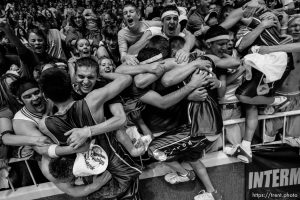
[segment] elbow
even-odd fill
[[[9,136],[7,136],[11,134],[6,134],[2,136],[2,141],[4,145],[10,145],[11,143],[9,141]]]
[[[237,48],[237,51],[240,53],[244,51],[246,47],[243,47],[245,46],[240,44]]]
[[[169,78],[164,76],[161,81],[161,82],[164,87],[168,87],[172,86],[173,80],[172,82],[172,78]]]
[[[165,110],[169,108],[171,105],[170,105],[166,102],[162,102],[157,105],[160,109],[161,109]]]
[[[134,81],[137,88],[143,89],[147,87],[148,86],[146,81],[142,79],[138,78],[135,78]]]
[[[132,77],[129,75],[123,75],[123,84],[125,88],[129,86],[132,82]]]
[[[127,124],[127,119],[125,114],[124,116],[120,116],[118,122],[119,129],[120,128],[122,128],[126,126]]]

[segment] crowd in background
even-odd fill
[[[165,162],[174,172],[165,175],[165,180],[171,184],[194,180],[197,176],[203,183],[206,191],[195,196],[195,200],[208,199],[222,199],[222,195],[213,186],[201,160],[204,152],[221,151],[224,139],[226,146],[223,150],[229,156],[236,157],[246,164],[252,162],[251,144],[278,140],[282,137],[282,128],[286,127],[286,144],[300,148],[300,116],[289,117],[285,127],[283,120],[278,118],[266,121],[265,134],[257,133],[259,126],[258,116],[300,109],[300,101],[300,2],[296,0],[138,0],[131,1],[96,0],[5,0],[0,2],[0,177],[0,188],[8,188],[7,175],[18,187],[30,184],[29,176],[22,162],[8,166],[8,159],[30,157],[32,167],[40,172],[36,160],[40,163],[41,173],[36,175],[41,183],[46,178],[54,183],[63,191],[73,196],[86,196],[103,199],[139,199],[137,177],[148,164],[157,161]],[[109,165],[106,172],[96,178],[84,181],[85,189],[79,189],[73,185],[75,177],[71,170],[63,170],[74,164],[74,158],[66,155],[75,155],[92,149],[92,139],[106,151]],[[246,122],[225,126],[225,139],[221,136],[224,120],[244,118]],[[193,170],[184,169],[181,162],[188,162]]]

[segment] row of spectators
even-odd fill
[[[24,1],[8,1],[1,5],[0,31],[0,125],[2,188],[8,188],[7,176],[22,186],[28,184],[25,167],[20,163],[8,167],[7,160],[12,157],[29,157],[35,161],[30,164],[42,172],[39,182],[46,178],[67,194],[74,196],[87,196],[92,199],[140,199],[138,188],[138,178],[144,167],[156,161],[164,162],[174,171],[165,175],[165,180],[172,184],[194,180],[197,176],[203,183],[206,190],[195,196],[195,200],[208,199],[222,199],[222,195],[214,187],[201,160],[204,152],[220,151],[224,139],[226,144],[225,153],[247,163],[252,161],[251,145],[258,126],[258,114],[271,115],[277,112],[299,109],[300,82],[299,75],[300,28],[299,3],[291,0],[279,1],[252,0],[248,1],[220,0],[168,0],[104,1],[86,0],[58,1],[28,0]],[[292,146],[300,146],[299,133],[299,116],[289,117],[287,124],[287,137],[285,142]],[[271,142],[281,137],[284,120],[267,120],[265,140]],[[222,139],[223,120],[246,118],[246,123],[225,126],[226,137]],[[190,163],[192,170],[184,169],[182,162]]]

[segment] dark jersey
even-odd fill
[[[96,143],[102,147],[107,153],[109,162],[107,170],[112,174],[112,179],[104,186],[97,191],[89,195],[89,199],[109,199],[118,197],[118,199],[122,199],[123,196],[129,196],[129,199],[134,199],[138,191],[136,182],[138,178],[141,173],[141,169],[131,158],[123,149],[114,136],[114,133],[108,133],[106,134],[102,134],[96,137]],[[92,126],[96,124],[94,121],[89,109],[85,100],[81,100],[73,103],[73,105],[63,114],[50,116],[45,119],[45,126],[48,130],[46,134],[55,142],[61,144],[66,144],[67,138],[64,133],[74,128],[81,128],[85,126]]]

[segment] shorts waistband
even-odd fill
[[[235,109],[241,106],[241,103],[240,102],[236,102],[234,103],[222,104],[220,105],[222,109]]]

